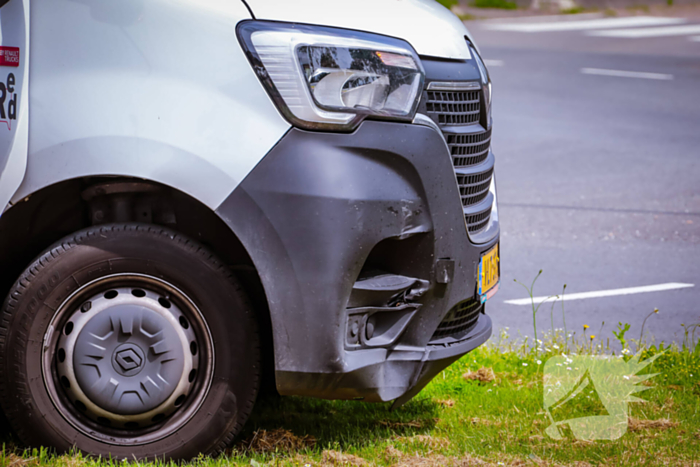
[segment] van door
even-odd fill
[[[26,169],[28,141],[28,86],[29,20],[29,0],[0,0],[0,216],[6,208],[10,199],[22,181]]]

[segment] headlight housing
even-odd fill
[[[491,125],[492,90],[491,81],[487,69],[475,47],[470,43],[471,52],[478,66],[481,77],[482,87],[486,112],[487,127]]]
[[[405,121],[413,119],[420,97],[424,80],[423,68],[415,51],[405,41],[374,34],[332,28],[261,21],[246,21],[239,24],[237,31],[243,48],[253,67],[270,95],[284,116],[294,125],[305,129],[350,131],[367,117]]]

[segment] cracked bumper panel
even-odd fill
[[[442,136],[432,128],[419,125],[366,121],[352,134],[320,133],[292,129],[260,163],[217,210],[245,246],[257,268],[267,296],[272,322],[277,386],[280,393],[338,399],[362,398],[369,401],[408,400],[443,368],[489,339],[492,322],[482,313],[473,328],[447,341],[432,344],[430,339],[449,310],[474,296],[480,255],[498,241],[498,235],[486,244],[474,245],[468,238],[452,161]]]

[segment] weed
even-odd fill
[[[625,337],[626,333],[630,330],[630,324],[626,323],[623,325],[620,321],[618,324],[618,331],[613,330],[612,332],[615,337],[621,345],[623,352],[627,347],[627,341]]]
[[[643,334],[645,325],[648,318],[654,314],[658,314],[659,312],[658,308],[654,308],[654,310],[647,315],[643,321],[640,334],[639,343],[641,344],[643,338]]]
[[[538,278],[539,278],[543,271],[541,269],[535,277],[532,282],[530,288],[520,282],[516,278],[514,281],[524,287],[528,293],[531,302],[532,314],[533,318],[534,340],[533,342],[536,353],[538,349],[537,340],[538,336],[536,322],[536,314],[542,304],[543,304],[550,299],[559,296],[550,296],[535,306],[534,299],[534,286]]]

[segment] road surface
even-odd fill
[[[621,322],[632,325],[627,338],[639,338],[643,319],[656,307],[661,311],[649,318],[644,332],[650,340],[683,342],[684,325],[700,323],[700,18],[647,17],[607,18],[601,15],[575,15],[559,20],[527,19],[467,22],[492,75],[494,102],[494,128],[493,147],[497,157],[497,178],[502,235],[501,248],[502,274],[501,289],[486,307],[495,322],[494,335],[507,326],[512,336],[533,336],[532,307],[506,302],[526,298],[528,292],[513,279],[529,285],[540,269],[544,271],[533,289],[536,297],[558,294],[567,283],[567,294],[592,292],[577,300],[565,301],[567,329],[580,335],[585,324],[591,327],[586,333],[614,341],[611,331]],[[551,329],[550,305],[543,305],[537,315],[538,331]],[[563,328],[561,304],[554,306],[554,328]]]

